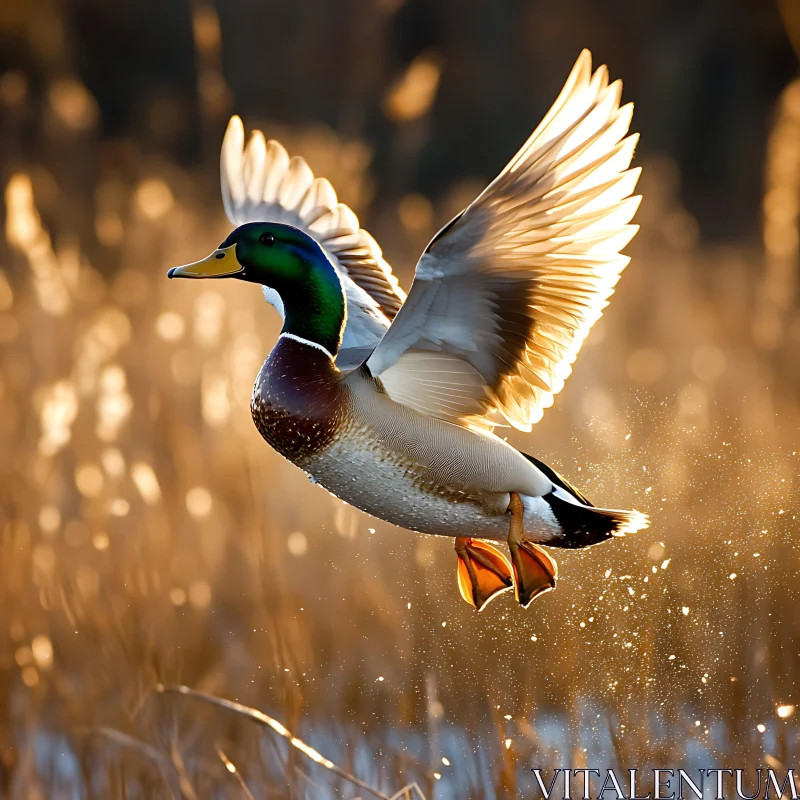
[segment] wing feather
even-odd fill
[[[609,83],[605,65],[592,72],[590,52],[583,50],[552,108],[515,156],[470,206],[437,234],[420,259],[408,299],[366,364],[394,399],[464,425],[491,427],[502,419],[523,430],[529,430],[561,390],[587,334],[604,309],[629,258],[620,253],[639,229],[631,223],[641,198],[632,196],[641,170],[629,168],[639,137],[629,134],[633,104],[620,106],[622,82]],[[441,360],[438,378],[420,377],[419,353]],[[470,368],[458,372],[452,360]]]
[[[298,227],[316,239],[326,251],[341,276],[348,302],[348,321],[344,332],[343,349],[374,347],[383,335],[405,300],[405,296],[374,238],[359,226],[358,218],[350,208],[339,201],[331,183],[324,178],[316,178],[305,160],[297,156],[290,158],[285,148],[275,140],[267,141],[260,131],[254,131],[245,145],[244,129],[241,119],[235,115],[230,121],[224,137],[221,153],[221,187],[226,216],[236,225],[257,221],[274,221]]]

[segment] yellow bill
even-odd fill
[[[235,244],[227,247],[218,249],[205,258],[193,263],[171,268],[167,274],[169,278],[179,277],[190,278],[220,278],[232,276],[245,270],[236,258]]]

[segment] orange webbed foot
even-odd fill
[[[511,549],[515,580],[515,597],[523,608],[527,608],[536,597],[555,588],[557,576],[557,565],[553,558],[542,548],[530,542],[523,541]]]
[[[515,598],[526,609],[537,596],[551,590],[555,587],[557,576],[557,563],[544,549],[533,543],[522,539],[524,506],[518,493],[512,492],[509,507],[511,518],[508,542],[514,574]]]
[[[458,558],[458,570],[457,574],[460,593],[465,601],[480,611],[496,596],[512,588],[513,582],[511,566],[503,553],[488,543],[466,537],[456,537],[455,548]]]

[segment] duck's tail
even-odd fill
[[[555,487],[553,491],[543,497],[550,507],[562,530],[562,536],[545,543],[549,546],[575,549],[600,543],[614,537],[620,537],[648,527],[649,521],[646,515],[634,510],[618,510],[602,509],[584,505],[572,498],[565,497],[565,491],[559,487]]]
[[[562,531],[562,536],[545,543],[549,546],[575,549],[596,544],[614,537],[620,537],[649,527],[648,516],[636,510],[616,510],[595,508],[587,498],[556,471],[529,455],[524,455],[553,482],[553,490],[542,497],[548,504]]]

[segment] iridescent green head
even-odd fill
[[[342,284],[330,260],[316,241],[298,228],[278,223],[246,223],[233,231],[211,255],[197,262],[170,269],[167,277],[202,278],[235,278],[262,285],[275,291],[282,301],[285,317],[283,331],[318,344],[335,356],[340,344],[346,316],[346,303]]]

